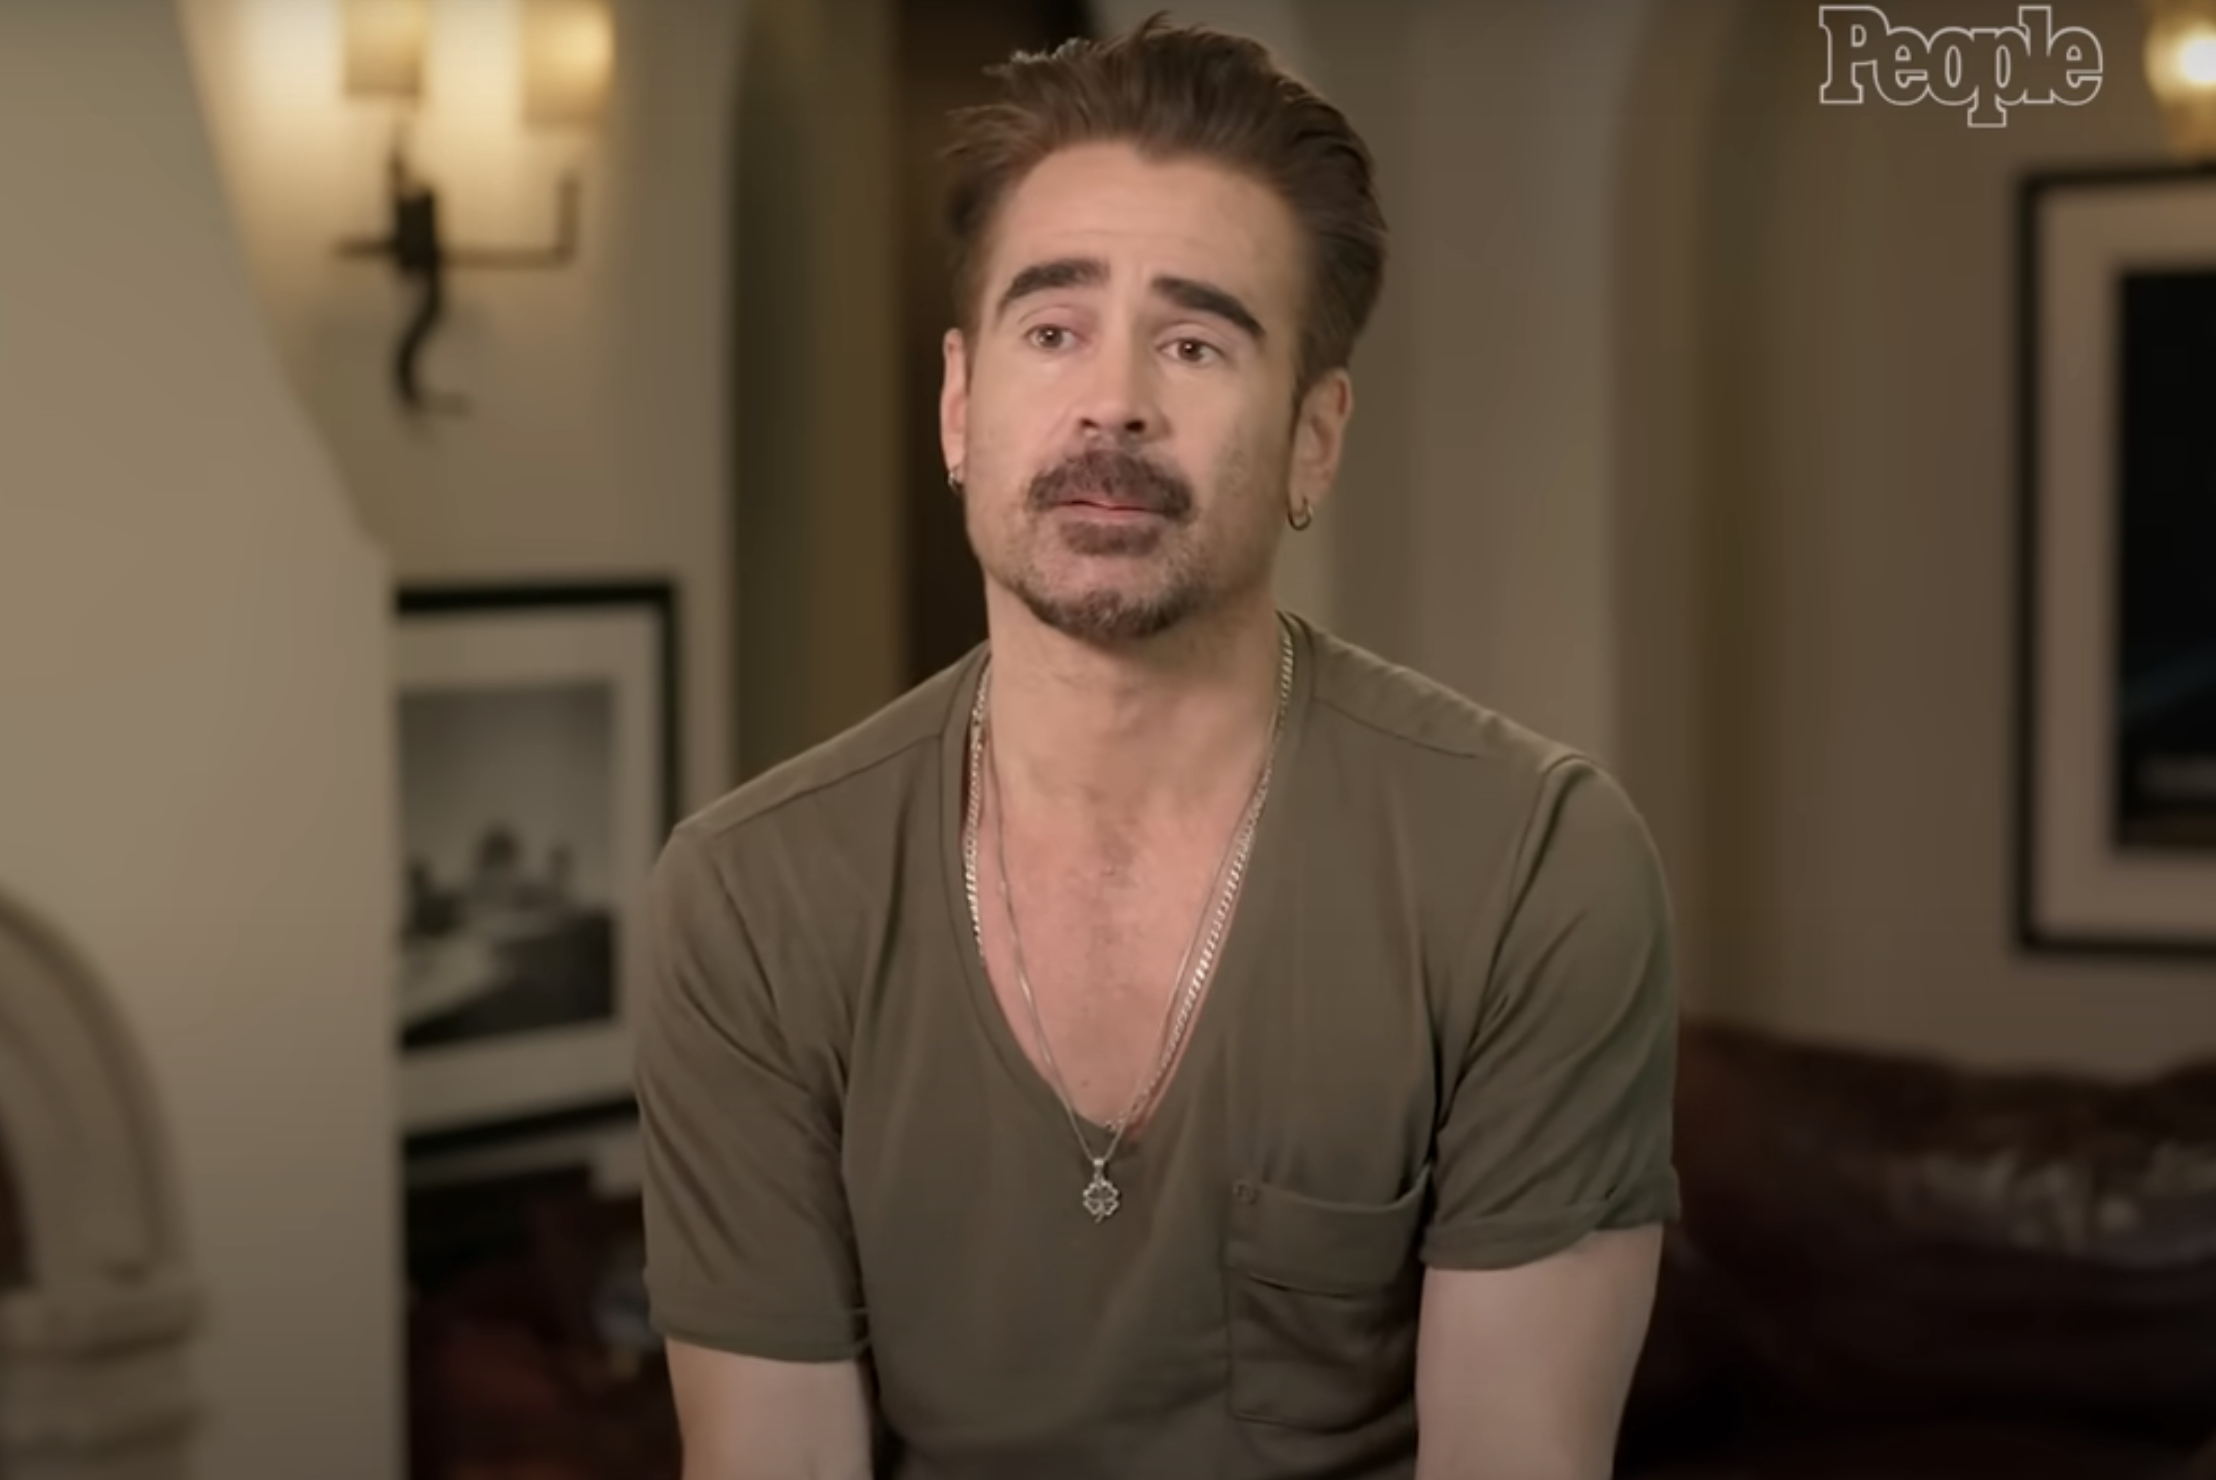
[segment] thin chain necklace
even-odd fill
[[[981,676],[970,722],[968,745],[968,793],[963,840],[965,891],[981,961],[984,951],[977,862],[984,789],[988,771],[993,788],[999,891],[1009,932],[1017,982],[1037,1041],[1073,1134],[1092,1171],[1080,1200],[1097,1224],[1118,1210],[1122,1195],[1106,1171],[1127,1130],[1153,1100],[1187,1036],[1201,992],[1210,975],[1246,871],[1257,826],[1270,787],[1278,745],[1288,711],[1293,677],[1293,646],[1281,622],[1278,696],[1270,746],[1245,808],[1216,870],[1212,908],[1204,908],[1180,962],[1177,980],[1182,984],[1166,1017],[1162,1048],[1154,1066],[1127,1109],[1110,1123],[1108,1146],[1096,1153],[1078,1119],[1043,1024],[1027,972],[1008,881],[1004,821],[996,762],[988,768],[989,739],[987,719],[990,667]]]

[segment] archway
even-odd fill
[[[170,1162],[147,1074],[127,1029],[89,967],[47,922],[0,894],[0,1160],[9,1170],[19,1278],[0,1292],[0,1472],[13,1480],[97,1480],[110,1476],[145,1480],[186,1473],[185,1450],[198,1407],[187,1380],[186,1348],[198,1320],[198,1293],[187,1269]]]

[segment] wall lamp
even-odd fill
[[[2158,105],[2172,150],[2187,160],[2202,164],[2216,164],[2216,0],[2146,0],[2147,30],[2144,59],[2149,85]]]
[[[421,384],[420,355],[445,310],[445,275],[450,268],[553,268],[572,261],[578,243],[579,185],[573,173],[558,180],[556,234],[550,244],[533,247],[453,246],[440,230],[437,192],[410,166],[406,125],[423,98],[432,0],[342,0],[345,92],[349,97],[395,100],[403,110],[387,165],[388,229],[382,237],[342,241],[341,256],[389,259],[401,278],[416,288],[416,301],[393,358],[393,377],[399,400],[410,412],[466,410],[461,397],[434,395]],[[518,0],[521,113],[526,126],[573,127],[596,123],[603,105],[614,54],[613,26],[605,0]]]

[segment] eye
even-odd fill
[[[1025,340],[1036,348],[1051,350],[1063,347],[1067,344],[1068,329],[1058,325],[1040,324],[1027,331]]]
[[[1172,341],[1172,354],[1183,363],[1194,365],[1206,363],[1213,358],[1220,358],[1220,353],[1214,346],[1203,340],[1187,337]]]

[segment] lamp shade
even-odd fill
[[[523,0],[521,44],[523,113],[526,123],[545,126],[588,125],[598,120],[604,103],[614,58],[614,27],[606,0]]]
[[[2148,0],[2145,63],[2149,86],[2158,105],[2171,148],[2185,158],[2198,161],[2216,160],[2216,0]]]
[[[421,97],[429,18],[429,0],[343,0],[342,15],[346,93],[356,96],[386,96],[413,99]]]

